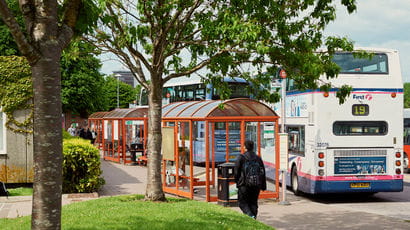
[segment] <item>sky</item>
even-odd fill
[[[330,23],[325,31],[325,35],[341,36],[342,37],[346,36],[354,42],[355,46],[362,47],[371,47],[395,49],[399,51],[401,63],[402,77],[405,82],[410,82],[410,0],[356,0],[357,4],[357,11],[349,15],[344,7],[338,6],[337,17],[335,21]],[[104,74],[112,74],[113,71],[122,70],[128,70],[117,61],[115,61],[115,55],[105,55],[100,57],[103,62],[103,66],[101,70]],[[335,2],[340,2],[340,0],[335,0]]]
[[[330,35],[346,36],[353,41],[355,46],[362,47],[371,47],[395,49],[399,51],[403,80],[410,83],[410,0],[357,0],[357,11],[349,15],[344,8],[338,6],[337,16],[336,20],[330,24],[325,31],[325,34]]]

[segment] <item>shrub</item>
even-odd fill
[[[63,143],[63,153],[64,157],[63,166],[63,193],[80,193],[95,192],[105,183],[104,179],[99,176],[103,173],[100,167],[100,159],[99,150],[92,145],[86,140],[77,138],[75,139],[65,139]]]

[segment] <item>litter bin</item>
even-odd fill
[[[131,158],[132,164],[136,164],[136,156],[137,148],[137,144],[131,144],[130,152],[131,154]]]
[[[237,194],[237,190],[236,185],[234,179],[234,168],[235,164],[231,162],[227,162],[229,163],[224,163],[219,165],[218,168],[218,204],[225,206],[229,206],[231,207],[238,206]]]

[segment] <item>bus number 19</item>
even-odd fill
[[[369,106],[366,104],[356,104],[352,106],[352,114],[355,116],[365,116],[369,115]]]

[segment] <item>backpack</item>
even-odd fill
[[[5,184],[2,182],[0,182],[0,196],[8,196],[9,194],[9,193],[6,188]]]
[[[264,168],[264,166],[260,164],[258,158],[250,159],[245,155],[244,154],[245,160],[245,162],[243,166],[244,180],[244,184],[249,187],[258,187],[262,186],[263,182]]]

